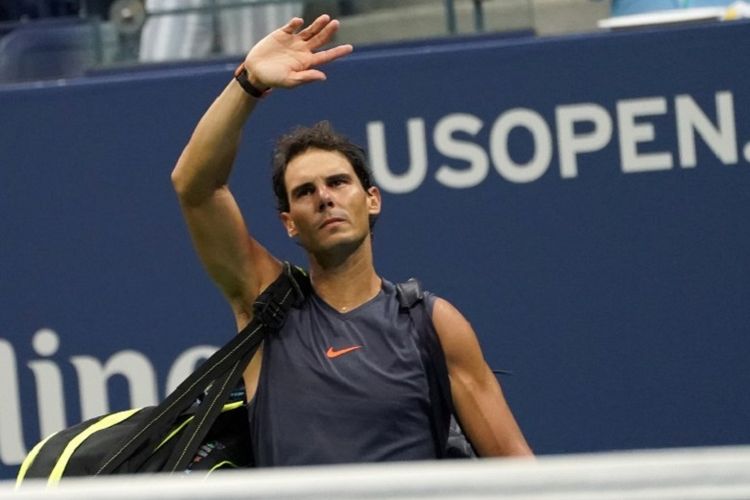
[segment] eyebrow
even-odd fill
[[[328,183],[339,180],[344,181],[351,181],[352,175],[345,172],[333,174],[325,178],[325,182]],[[310,188],[314,188],[314,183],[309,181],[301,184],[295,187],[290,190],[292,197],[296,198],[306,189]]]
[[[314,187],[312,182],[306,182],[302,184],[295,187],[290,191],[293,198],[297,198],[302,192],[304,190],[308,188]]]
[[[325,178],[327,183],[334,181],[340,180],[345,181],[349,181],[353,178],[352,177],[349,173],[337,173],[339,174],[334,174]]]

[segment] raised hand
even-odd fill
[[[249,52],[244,62],[251,83],[258,88],[280,87],[291,88],[309,82],[326,79],[325,74],[317,68],[352,52],[353,48],[349,43],[318,52],[314,52],[329,42],[339,27],[339,21],[331,19],[329,15],[322,15],[302,30],[304,22],[301,18],[294,18],[281,28],[276,30],[257,43]]]

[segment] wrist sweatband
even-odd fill
[[[249,80],[247,70],[244,65],[245,64],[240,64],[236,70],[235,69],[234,77],[239,84],[245,92],[254,97],[258,99],[262,98],[268,91],[268,89],[263,91],[254,86]]]

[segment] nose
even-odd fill
[[[319,211],[323,211],[327,208],[333,207],[334,205],[332,197],[330,191],[325,187],[321,187],[318,192],[319,196]]]

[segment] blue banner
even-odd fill
[[[395,282],[417,275],[427,287],[455,304],[472,321],[491,366],[514,372],[500,381],[531,446],[539,453],[749,443],[750,326],[750,115],[750,70],[740,54],[750,41],[750,23],[738,22],[721,25],[558,38],[481,39],[430,46],[363,51],[329,67],[327,81],[292,91],[275,90],[249,120],[231,184],[253,233],[277,256],[305,264],[304,257],[280,227],[270,187],[270,155],[274,138],[294,126],[326,119],[367,147],[375,176],[384,193],[384,210],[374,233],[377,271]],[[106,411],[154,403],[234,332],[233,315],[195,256],[170,183],[170,171],[203,111],[230,80],[232,64],[105,76],[34,86],[0,88],[0,263],[0,462],[0,477],[10,477],[29,448],[48,433]]]

